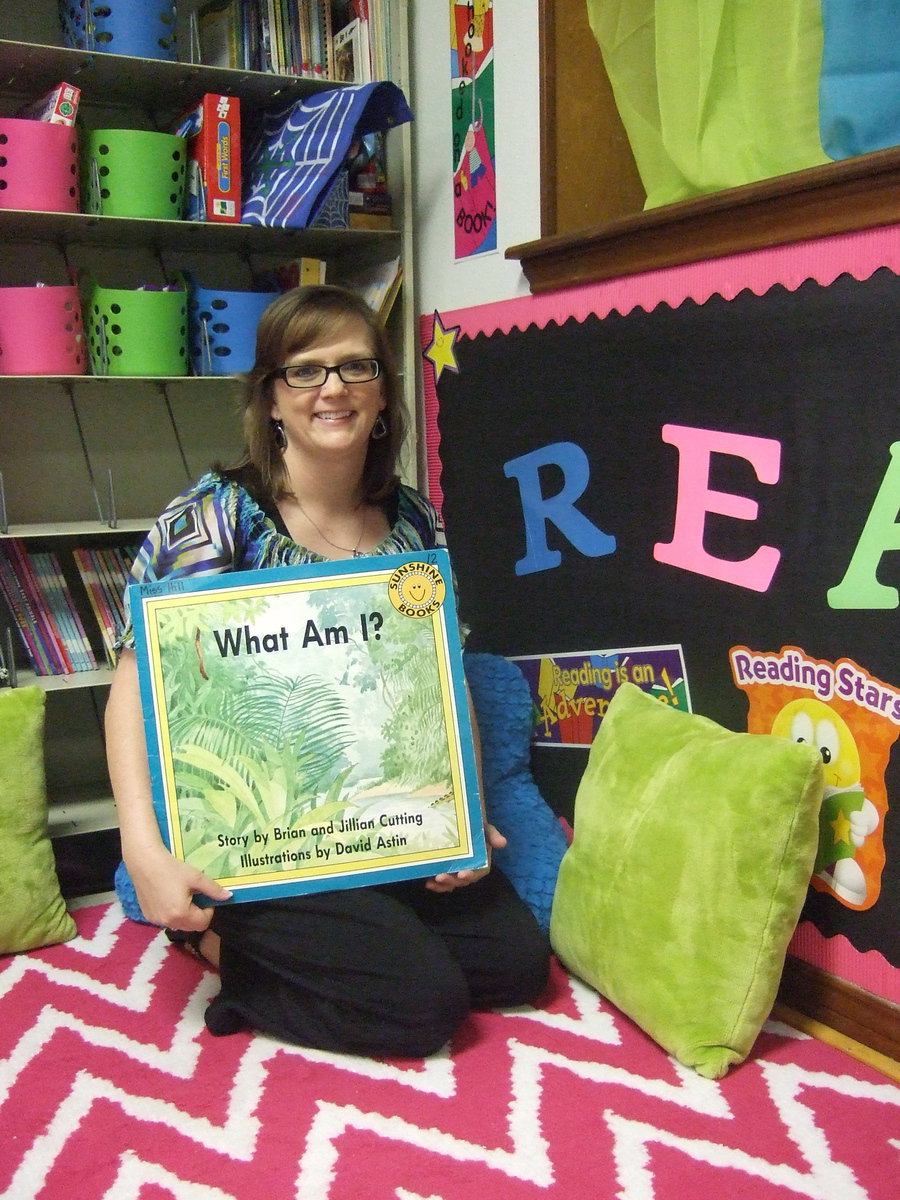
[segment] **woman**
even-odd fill
[[[123,852],[144,915],[220,969],[222,988],[207,1010],[207,1026],[217,1035],[251,1027],[320,1049],[372,1055],[422,1056],[437,1051],[471,1010],[532,1002],[546,983],[549,955],[545,936],[504,877],[491,867],[419,880],[275,900],[200,907],[194,899],[229,900],[230,892],[165,849],[153,812],[131,626],[124,633],[106,714],[109,770],[118,809]],[[290,291],[270,305],[259,324],[255,365],[248,377],[244,420],[245,454],[235,469],[212,471],[170,504],[144,542],[132,572],[138,581],[434,548],[437,543],[437,514],[425,497],[396,481],[395,466],[404,435],[403,409],[389,344],[378,319],[355,293],[323,285]],[[499,849],[506,839],[488,824],[488,845]]]

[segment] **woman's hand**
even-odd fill
[[[502,849],[507,843],[506,837],[490,824],[485,824],[485,831],[488,853],[488,864],[484,868],[465,870],[455,873],[445,873],[437,875],[426,882],[426,888],[437,893],[447,893],[476,882],[488,874],[491,868],[491,854],[494,849]]]
[[[149,921],[174,929],[186,931],[202,931],[209,926],[214,911],[212,906],[201,907],[194,902],[197,895],[204,895],[215,901],[225,901],[233,894],[194,867],[176,858],[160,843],[158,847],[144,850],[135,864],[126,862],[142,913]]]

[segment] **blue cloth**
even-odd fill
[[[822,0],[822,18],[824,39],[819,98],[820,131],[823,150],[835,160],[900,145],[900,0]]]
[[[245,184],[241,222],[280,227],[305,228],[312,224],[348,154],[353,140],[369,133],[383,131],[412,119],[412,113],[401,90],[395,84],[384,81],[325,91],[267,112],[244,158]]]
[[[569,843],[560,821],[542,796],[531,774],[530,758],[533,729],[533,706],[530,689],[517,665],[498,655],[465,651],[463,658],[466,676],[479,727],[482,749],[482,771],[487,817],[507,838],[507,846],[493,855],[495,861],[546,932],[548,928],[559,866]]]
[[[131,920],[146,924],[153,924],[144,915],[140,907],[132,880],[124,862],[120,862],[114,876],[114,890],[125,914]]]

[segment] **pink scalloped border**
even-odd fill
[[[444,326],[459,326],[463,337],[547,325],[550,321],[583,320],[590,315],[603,317],[613,310],[625,315],[638,306],[649,312],[662,303],[677,308],[686,298],[702,304],[715,294],[729,300],[745,289],[761,296],[777,283],[792,291],[811,278],[825,287],[845,272],[862,281],[882,266],[900,273],[900,224],[805,241],[639,274],[540,295],[531,295],[441,314]]]
[[[797,928],[788,949],[788,953],[895,1004],[900,1004],[900,969],[894,968],[876,949],[865,952],[858,951],[843,934],[826,937],[810,921],[803,921]]]
[[[441,313],[444,328],[457,327],[461,337],[546,327],[551,321],[561,324],[573,318],[582,323],[590,314],[602,318],[615,311],[624,316],[639,307],[650,313],[662,302],[675,309],[688,299],[702,304],[715,294],[730,300],[746,289],[761,296],[777,283],[792,291],[811,279],[826,287],[844,272],[862,281],[883,266],[900,275],[900,226],[895,225],[816,239],[679,266],[543,294],[520,297]],[[430,496],[440,511],[442,505],[440,437],[437,421],[438,399],[432,364],[426,358],[424,366],[425,431]],[[420,316],[420,338],[423,351],[431,342],[434,314]]]

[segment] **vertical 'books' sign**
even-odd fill
[[[448,552],[432,551],[132,585],[130,591],[154,804],[164,841],[171,851],[232,890],[237,901],[384,882],[484,866],[486,853],[476,765]]]

